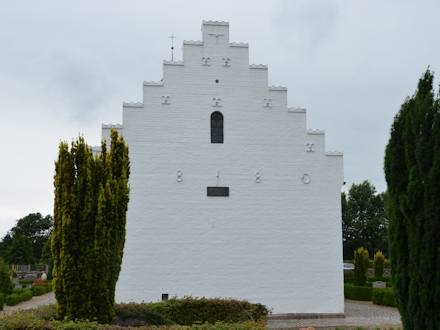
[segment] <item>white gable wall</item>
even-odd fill
[[[229,44],[229,27],[227,23],[204,22],[202,28],[203,42],[183,42],[183,62],[164,62],[164,83],[144,83],[143,104],[123,104],[123,133],[130,150],[131,169],[129,210],[127,216],[127,236],[121,273],[117,284],[116,301],[158,301],[163,293],[180,296],[231,297],[264,303],[276,313],[344,313],[343,288],[340,189],[343,182],[342,155],[326,155],[323,132],[306,132],[306,111],[287,109],[287,89],[267,87],[267,66],[249,66],[247,44]],[[210,144],[210,115],[219,110],[224,116],[224,144]],[[207,186],[217,186],[217,172],[219,186],[230,187],[230,197],[207,197]],[[213,107],[213,98],[221,98],[221,107]],[[307,173],[312,180],[306,185],[301,178]],[[271,107],[264,107],[263,98],[271,99]],[[230,58],[230,66],[223,66],[222,58]],[[202,57],[210,58],[209,65],[203,65]],[[307,143],[314,143],[314,151],[308,151]],[[260,173],[262,182],[256,183],[256,171]],[[177,181],[177,171],[181,171],[182,182]],[[162,103],[168,95],[169,104]],[[225,35],[214,38],[215,33]]]

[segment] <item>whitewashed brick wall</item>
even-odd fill
[[[306,131],[306,111],[288,109],[286,89],[268,88],[267,66],[249,66],[248,44],[231,44],[229,40],[229,23],[202,22],[202,42],[183,42],[183,62],[164,62],[164,83],[143,83],[143,104],[124,104],[122,132],[130,148],[131,171],[130,184],[131,190],[127,224],[127,236],[122,267],[116,293],[116,301],[159,301],[163,293],[171,296],[230,297],[264,303],[276,313],[344,313],[340,189],[343,182],[342,154],[325,154],[324,132]],[[210,115],[219,110],[224,116],[224,144],[210,144]],[[230,187],[230,197],[207,197],[207,186],[217,186],[217,171],[219,175],[219,186]],[[212,98],[221,98],[221,107],[212,107]],[[271,107],[264,107],[263,98],[271,98]],[[311,181],[306,185],[301,178],[307,173]],[[210,58],[210,65],[202,65],[202,57]],[[222,58],[230,58],[230,66],[223,66]],[[169,96],[170,104],[162,104],[162,96]],[[182,182],[177,181],[176,171],[182,171]],[[261,173],[261,183],[256,183],[256,172]],[[314,143],[313,151],[308,151],[307,143]],[[108,127],[104,127],[103,136],[108,135]]]

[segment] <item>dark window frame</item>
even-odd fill
[[[222,113],[218,111],[216,111],[211,114],[210,120],[211,126],[211,143],[223,143],[224,141],[224,117]]]

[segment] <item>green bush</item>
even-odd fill
[[[394,290],[391,288],[387,288],[385,289],[373,289],[372,300],[374,304],[396,307],[396,303],[395,299]]]
[[[182,325],[191,325],[197,322],[214,324],[218,321],[229,323],[243,322],[252,320],[255,321],[268,315],[272,312],[265,306],[261,304],[254,304],[247,301],[242,301],[233,299],[213,298],[195,298],[190,296],[179,299],[173,298],[163,302],[152,304],[152,311],[162,315],[167,319],[171,319],[174,323]]]
[[[154,309],[154,305],[162,304],[160,303],[155,304],[139,303],[133,303],[120,303],[115,305],[115,313],[121,320],[134,319],[141,321],[145,324],[152,325],[170,325],[174,323],[165,317],[164,317],[162,312],[158,308]]]
[[[13,306],[18,304],[18,303],[32,299],[32,294],[31,290],[25,290],[24,292],[20,293],[14,293],[6,297],[6,304],[10,306]]]
[[[46,284],[47,282],[46,288],[46,292],[52,292],[52,281],[47,281]]]
[[[372,294],[373,288],[371,287],[362,286],[358,286],[350,284],[344,284],[344,294],[345,298],[354,300],[367,301],[371,301],[372,299]]]
[[[0,311],[2,311],[4,306],[5,298],[3,293],[0,293]]]
[[[384,282],[391,283],[392,279],[391,276],[385,276],[381,277],[371,277],[367,279],[372,282],[376,281],[380,281]]]
[[[383,253],[380,251],[378,251],[374,256],[374,271],[375,277],[381,277],[383,276],[384,266],[384,261],[385,259]]]
[[[31,291],[33,296],[40,296],[46,293],[47,291],[46,292],[47,287],[45,286],[34,286],[30,289]]]
[[[27,329],[42,330],[87,330],[91,329],[100,330],[175,330],[260,330],[267,330],[264,321],[255,322],[251,321],[240,323],[236,323],[230,324],[222,322],[218,322],[214,324],[207,323],[202,325],[182,326],[178,325],[166,326],[155,326],[125,327],[114,325],[103,325],[96,322],[91,322],[86,320],[64,321],[53,320],[56,313],[55,305],[43,306],[34,309],[21,311],[10,315],[6,315],[0,318],[0,329],[5,330],[23,330]]]

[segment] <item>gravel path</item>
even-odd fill
[[[365,329],[374,329],[378,327],[382,329],[396,328],[403,328],[401,322],[400,315],[397,308],[375,305],[370,302],[362,302],[350,300],[345,300],[345,318],[310,319],[269,320],[267,324],[269,329],[297,329],[301,327],[305,328],[309,327],[313,327],[317,329],[329,329],[334,330],[336,327],[344,329],[351,329],[357,327],[362,327]]]

